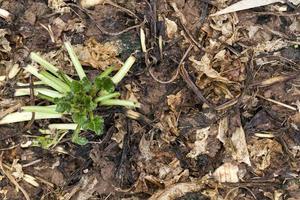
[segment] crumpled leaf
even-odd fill
[[[207,128],[199,129],[196,132],[196,140],[191,151],[187,154],[187,157],[192,158],[196,158],[198,155],[203,154],[207,154],[208,152],[207,147],[208,141],[207,143],[208,136],[210,132],[210,127],[205,127]]]
[[[245,163],[250,166],[251,166],[250,158],[247,146],[244,129],[240,126],[239,128],[238,126],[232,134],[231,139],[232,143],[234,146],[235,151],[232,156],[233,156],[234,159],[241,163]]]
[[[284,1],[282,0],[242,0],[238,2],[231,5],[226,8],[219,11],[209,16],[214,16],[221,15],[238,11],[254,8],[263,6],[275,3],[280,3],[278,2],[284,3]]]
[[[195,60],[193,56],[188,59],[192,62],[193,62],[193,66],[195,67],[197,71],[202,72],[208,77],[216,81],[219,81],[225,83],[232,83],[231,81],[226,78],[221,76],[216,70],[212,68],[211,61],[213,59],[209,58],[209,55],[207,54],[205,54],[201,59],[201,61]]]
[[[59,13],[66,13],[70,12],[70,9],[64,1],[65,0],[48,0],[48,4],[49,8],[53,9],[54,10]]]
[[[123,146],[123,140],[126,133],[127,133],[126,128],[126,123],[125,116],[121,114],[117,114],[115,120],[115,126],[117,130],[117,132],[113,133],[113,135],[111,139],[115,141],[119,146],[121,149]]]
[[[278,50],[288,46],[289,45],[288,42],[285,41],[281,39],[275,39],[277,40],[273,40],[260,43],[255,47],[254,46],[254,50],[255,54],[271,52],[274,52]]]
[[[164,190],[160,190],[152,195],[149,199],[150,200],[172,200],[177,199],[182,196],[189,192],[194,192],[198,191],[203,187],[201,184],[192,182],[190,183],[178,183],[168,187],[165,189]]]
[[[184,92],[180,91],[174,95],[172,94],[173,95],[168,95],[167,98],[167,103],[170,108],[173,112],[177,112],[179,109],[181,104],[182,104],[184,96],[183,98],[183,93]]]
[[[178,29],[177,24],[173,21],[167,18],[165,18],[166,32],[166,33],[168,37],[169,38],[173,38],[175,35]]]
[[[235,183],[239,182],[239,175],[238,177],[239,168],[237,164],[235,164],[228,162],[230,163],[225,163],[216,169],[214,173],[213,172],[213,177],[217,180],[222,183],[226,182],[229,183]]]
[[[8,32],[4,29],[0,29],[0,52],[2,52],[7,53],[11,51],[10,43],[9,42],[5,37],[6,34],[7,36]]]
[[[280,157],[277,157],[283,153],[282,147],[276,140],[272,139],[265,138],[263,139],[255,139],[251,140],[251,142],[248,146],[252,162],[254,166],[257,173],[260,171],[266,170],[269,166],[271,166],[273,160],[273,162]]]

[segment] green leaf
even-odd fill
[[[88,119],[86,115],[86,112],[82,112],[84,113],[73,113],[72,116],[73,121],[79,125],[81,127],[83,127],[88,121]]]
[[[91,83],[88,79],[89,78],[85,77],[80,81],[81,83],[83,88],[86,93],[89,93],[92,88],[92,84]]]
[[[79,145],[85,145],[89,142],[88,141],[85,137],[77,136],[74,134],[72,138],[72,142],[75,143]]]
[[[63,101],[58,102],[56,106],[56,111],[60,113],[66,112],[70,112],[71,108],[71,104],[62,100]]]
[[[105,77],[101,78],[97,77],[94,82],[94,85],[95,83],[97,89],[99,90],[97,91],[104,90],[110,93],[115,91],[115,86],[111,79],[109,77]]]
[[[104,122],[103,118],[99,116],[95,116],[94,119],[90,120],[88,124],[86,125],[86,129],[90,130],[96,133],[96,135],[98,135],[102,134],[103,130],[103,126]]]
[[[53,139],[52,139],[48,136],[40,136],[36,138],[39,146],[43,148],[44,149],[49,149],[50,147],[53,143]]]
[[[76,94],[77,93],[81,91],[83,91],[83,87],[81,83],[79,82],[81,81],[74,80],[71,82],[71,86],[69,87],[71,87],[71,91]]]

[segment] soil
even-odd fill
[[[30,52],[39,52],[43,57],[69,74],[75,74],[62,43],[69,40],[79,52],[93,52],[94,57],[79,57],[89,77],[94,77],[109,65],[121,65],[131,54],[138,58],[127,76],[117,88],[122,98],[138,101],[142,108],[131,110],[119,107],[97,109],[97,113],[105,118],[104,133],[99,137],[88,131],[81,132],[91,141],[82,147],[71,142],[71,131],[53,148],[44,148],[31,144],[50,123],[68,122],[68,119],[36,120],[0,126],[0,198],[9,200],[32,199],[101,199],[109,200],[166,199],[170,200],[189,199],[201,200],[212,199],[246,199],[295,200],[300,198],[300,82],[299,74],[300,64],[300,7],[290,2],[286,4],[274,4],[213,17],[209,15],[236,2],[232,0],[128,0],[104,1],[90,8],[83,8],[78,1],[56,0],[0,0],[0,8],[6,10],[11,14],[9,19],[0,18],[0,76],[7,76],[0,83],[0,119],[7,114],[8,109],[18,105],[48,104],[34,97],[13,97],[19,82],[27,83],[35,79],[25,74],[23,68],[31,62],[28,56]],[[21,70],[10,78],[9,74],[15,64]],[[146,52],[141,47],[142,29],[145,35]],[[8,113],[19,110],[21,106],[17,107]],[[134,111],[135,117],[129,113]]]

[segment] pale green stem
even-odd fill
[[[79,60],[74,51],[70,43],[71,42],[65,42],[64,44],[66,49],[67,49],[68,52],[73,64],[74,65],[78,75],[80,78],[81,79],[82,79],[87,76],[86,75]]]
[[[0,125],[3,124],[15,123],[17,122],[30,121],[32,118],[32,112],[14,112],[16,113],[11,113],[7,115],[1,119],[0,120]],[[34,117],[36,120],[43,119],[61,118],[62,118],[62,114],[56,114],[42,113],[36,112]]]
[[[60,93],[54,90],[49,89],[45,88],[34,88],[34,95],[37,96],[38,94],[42,94],[53,98],[60,98],[64,96]],[[21,96],[30,95],[30,88],[22,88],[20,89],[16,89],[15,92],[14,96]]]
[[[117,97],[121,96],[120,95],[120,93],[118,92],[114,92],[116,93],[113,93],[106,95],[98,97],[95,99],[95,102],[99,102],[103,101]]]
[[[127,73],[130,69],[134,63],[136,59],[134,56],[130,56],[126,61],[124,64],[116,74],[111,78],[114,84],[116,85],[125,77]]]
[[[111,73],[114,69],[114,67],[109,67],[99,75],[99,78],[102,78],[107,76],[111,74]]]
[[[63,124],[64,123],[60,124],[49,124],[48,127],[49,129],[64,130],[75,130],[77,128],[77,124],[73,123]]]
[[[71,90],[70,87],[58,78],[57,78],[51,74],[45,71],[41,71],[40,74],[44,76],[53,82],[60,86],[64,89],[64,93],[66,93],[70,91]]]
[[[36,62],[49,71],[55,75],[58,76],[58,73],[56,73],[60,70],[53,65],[41,57],[37,54],[33,52],[30,53],[30,58],[34,61]]]
[[[110,100],[106,100],[99,103],[102,105],[109,106],[119,106],[134,107],[140,107],[140,104],[139,103],[127,100],[113,99],[108,99]]]
[[[31,84],[33,85],[41,85],[46,84],[42,81],[36,81]],[[30,83],[25,83],[17,82],[17,86],[30,86]]]
[[[25,68],[25,70],[29,72],[41,80],[46,84],[59,92],[64,93],[66,92],[65,89],[56,83],[52,81],[48,78],[38,72],[38,69],[30,65],[27,65]]]
[[[58,71],[59,73],[59,69],[47,61],[37,54],[33,52],[30,53],[30,58],[34,61],[36,62],[49,71],[58,77],[60,77]],[[68,79],[68,80],[72,81],[73,79],[69,77],[69,76],[65,74],[65,75]]]
[[[21,107],[22,110],[28,112],[36,112],[48,114],[59,114],[56,110],[56,105],[51,105],[53,106],[25,106]]]

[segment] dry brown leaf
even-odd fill
[[[107,67],[112,66],[116,68],[114,69],[119,69],[122,65],[123,63],[115,56],[118,56],[121,50],[119,42],[107,42],[103,44],[99,43],[94,39],[90,39],[83,45],[79,44],[74,46],[74,49],[78,57],[82,64],[87,65],[91,65],[93,68],[105,70]]]
[[[196,140],[192,146],[192,150],[187,154],[187,157],[191,158],[195,158],[199,155],[201,154],[205,154],[209,153],[207,149],[208,140],[208,136],[210,132],[210,127],[206,127],[206,128],[196,130]]]
[[[173,95],[168,95],[167,98],[167,103],[169,107],[173,112],[177,112],[178,110],[178,109],[182,103],[183,101],[183,93],[184,92],[180,91],[174,95],[172,94]]]
[[[208,54],[205,54],[201,59],[201,61],[199,61],[195,60],[193,56],[188,59],[192,62],[193,62],[193,65],[197,71],[202,72],[208,77],[216,81],[219,81],[225,83],[232,83],[231,81],[226,78],[221,76],[216,70],[212,68],[211,63],[212,58],[210,58]]]
[[[165,18],[166,32],[169,39],[174,38],[175,35],[178,29],[177,25],[174,21],[170,20],[167,18]]]
[[[198,191],[203,187],[201,184],[195,183],[180,183],[170,186],[163,190],[161,190],[152,195],[149,199],[150,200],[174,200],[184,195],[189,192],[194,192]]]
[[[238,177],[239,168],[237,164],[229,163],[224,163],[224,164],[217,168],[213,174],[213,177],[218,181],[222,183],[226,182],[231,183],[235,183],[239,182],[239,175]]]
[[[147,160],[145,161],[151,160],[154,155],[154,154],[151,150],[151,138],[150,140],[146,140],[145,135],[143,135],[140,141],[139,146],[139,150],[141,154],[141,158]]]
[[[220,142],[221,141],[225,146],[226,139],[227,139],[228,123],[228,119],[229,118],[225,117],[221,119],[219,123],[218,131],[217,140],[218,138]]]
[[[65,0],[48,0],[48,4],[49,8],[50,8],[59,13],[66,13],[70,12],[70,8],[68,7],[64,1]]]
[[[240,126],[241,127],[237,127],[235,131],[232,134],[231,139],[232,143],[234,146],[235,151],[232,156],[233,156],[234,159],[241,163],[245,163],[250,166],[251,166],[250,158],[247,146],[244,129]]]
[[[260,53],[273,52],[281,49],[285,47],[289,46],[289,43],[281,39],[276,39],[278,40],[273,40],[259,43],[255,48],[254,46],[254,51],[256,55]]]
[[[161,115],[161,117],[160,122],[156,124],[157,128],[159,128],[162,132],[161,139],[166,142],[168,143],[175,140],[176,138],[179,134],[178,127],[178,123],[176,114],[173,112],[165,112],[165,113]]]
[[[112,134],[114,135],[110,138],[113,140],[117,143],[118,143],[119,147],[122,148],[123,146],[123,141],[124,137],[127,132],[125,128],[126,128],[126,123],[125,125],[126,119],[125,121],[125,116],[121,114],[117,114],[116,117],[115,122],[115,126],[118,131]]]
[[[139,88],[133,83],[131,84],[126,84],[125,87],[127,89],[127,93],[126,94],[125,99],[128,100],[135,102],[139,102],[138,99],[139,101],[140,97],[136,95],[138,94],[135,94],[139,92]]]
[[[7,53],[11,51],[10,43],[9,42],[5,37],[8,33],[6,30],[7,29],[0,29],[0,52],[2,52]]]
[[[271,139],[263,138],[265,139],[253,139],[251,142],[252,144],[248,146],[252,162],[257,172],[267,169],[270,165],[271,167],[272,159],[276,159],[278,155],[283,153],[281,145],[275,140]]]

